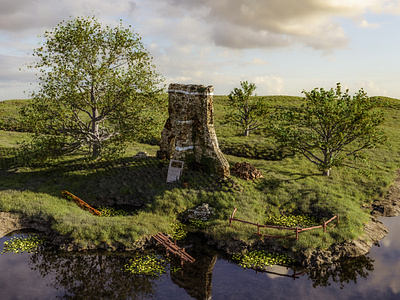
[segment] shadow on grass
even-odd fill
[[[321,174],[317,173],[311,173],[305,174],[297,172],[280,171],[280,175],[283,175],[287,178],[281,178],[283,177],[277,178],[275,177],[259,179],[257,181],[256,187],[257,189],[262,191],[264,190],[268,190],[272,191],[277,189],[283,185],[283,183],[291,182],[304,179],[310,177],[321,176]]]
[[[293,157],[294,153],[286,149],[282,148],[276,148],[258,147],[255,145],[243,144],[239,145],[235,144],[222,144],[221,149],[224,154],[229,155],[240,157],[255,159],[260,159],[270,161],[280,161],[288,157]]]
[[[223,181],[204,172],[191,170],[185,170],[182,177],[186,181],[181,180],[171,183],[166,183],[168,168],[168,161],[150,157],[142,159],[131,157],[127,157],[109,161],[88,161],[81,158],[63,159],[32,168],[20,168],[1,171],[0,189],[30,190],[48,194],[59,197],[62,190],[67,190],[94,207],[105,206],[129,205],[138,208],[142,208],[147,204],[152,203],[157,196],[162,194],[166,191],[176,189],[191,189],[209,191],[227,190],[236,189],[233,180]]]

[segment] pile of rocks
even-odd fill
[[[208,205],[210,204],[204,203],[200,206],[199,206],[195,209],[188,209],[186,213],[186,219],[188,220],[192,220],[192,219],[205,221],[209,220],[209,219],[214,212],[213,208]]]
[[[232,171],[237,177],[242,178],[247,180],[252,179],[263,178],[263,177],[262,173],[249,163],[248,162],[244,162],[240,163],[238,162],[232,167]]]
[[[147,152],[143,151],[140,151],[133,157],[139,159],[147,158],[148,156]]]

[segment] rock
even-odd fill
[[[204,203],[200,206],[199,206],[195,209],[188,209],[185,214],[185,218],[184,216],[185,221],[188,221],[192,219],[205,221],[209,220],[209,219],[214,212],[213,208],[208,205],[210,204]]]
[[[147,152],[143,151],[139,151],[134,157],[135,158],[142,159],[147,157],[148,156]]]
[[[186,166],[190,166],[196,163],[204,165],[209,173],[216,174],[222,178],[230,177],[229,164],[219,148],[214,126],[213,90],[212,86],[174,84],[170,84],[168,89],[169,97],[169,117],[165,125],[161,135],[160,150],[157,157],[184,161]]]
[[[364,235],[355,240],[333,245],[328,250],[314,250],[299,254],[296,260],[305,267],[318,267],[324,264],[329,264],[344,258],[356,257],[367,254],[370,251],[371,247],[382,239],[387,235],[388,231],[380,221],[373,217],[364,227]]]
[[[247,162],[243,162],[241,163],[237,162],[232,168],[233,173],[238,177],[241,178],[248,180],[251,179],[263,178],[263,177],[262,173],[249,163]]]

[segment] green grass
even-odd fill
[[[369,177],[352,168],[333,169],[331,178],[322,176],[315,166],[299,155],[295,155],[287,149],[280,149],[264,129],[254,132],[248,137],[242,137],[236,127],[224,124],[224,106],[225,96],[215,96],[215,125],[220,146],[231,166],[237,162],[248,161],[263,173],[264,178],[253,181],[247,181],[233,176],[226,182],[198,171],[185,171],[183,176],[188,182],[188,189],[179,182],[165,184],[168,163],[152,158],[138,160],[131,157],[139,151],[145,151],[154,156],[159,146],[144,144],[131,144],[122,158],[108,161],[89,161],[76,154],[33,167],[16,167],[12,160],[13,152],[21,141],[30,137],[25,133],[0,130],[0,148],[2,172],[0,182],[0,210],[17,212],[24,215],[51,221],[53,229],[70,236],[82,245],[118,242],[127,246],[144,235],[152,235],[158,232],[173,232],[171,225],[183,210],[207,203],[216,211],[205,227],[197,229],[219,239],[236,239],[251,240],[256,238],[256,227],[236,222],[229,228],[228,219],[234,208],[238,208],[235,218],[266,225],[274,217],[293,215],[310,215],[321,223],[339,213],[340,219],[339,227],[331,228],[324,234],[321,229],[301,233],[299,240],[276,240],[276,244],[293,251],[301,251],[310,248],[327,248],[333,243],[351,240],[361,236],[363,226],[370,218],[368,210],[362,207],[384,195],[393,181],[400,164],[400,147],[398,122],[400,118],[400,100],[387,98],[388,105],[385,109],[387,117],[384,127],[391,141],[382,147],[369,152],[371,164]],[[71,192],[94,207],[109,206],[117,201],[141,208],[132,215],[99,218],[91,215],[60,196],[62,189]],[[285,96],[270,96],[266,99],[272,109],[300,105],[302,98]],[[265,234],[287,235],[285,231],[262,229]],[[18,109],[20,101],[3,107]]]
[[[19,124],[18,112],[19,110],[28,100],[20,99],[16,100],[0,101],[0,130],[20,131],[24,131],[23,129],[24,127]]]

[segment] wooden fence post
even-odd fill
[[[257,222],[257,235],[260,236],[259,227],[260,229],[259,225],[259,222]]]
[[[335,216],[337,217],[337,227],[339,224],[339,215]]]
[[[326,223],[327,222],[323,221],[323,231],[325,234],[326,230]]]

